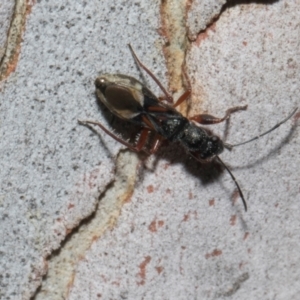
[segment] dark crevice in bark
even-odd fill
[[[214,23],[218,21],[218,20],[224,12],[225,11],[233,7],[240,5],[254,4],[271,5],[277,2],[279,2],[279,0],[228,0],[223,6],[220,11],[220,13],[212,18],[210,22],[209,21],[205,29],[201,30],[198,34],[199,35],[203,33],[211,27]]]

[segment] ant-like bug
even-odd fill
[[[244,205],[245,211],[247,211],[247,205],[243,194],[239,185],[231,171],[223,162],[218,155],[226,148],[230,150],[234,147],[248,143],[261,137],[269,133],[284,123],[294,115],[297,110],[297,108],[286,118],[267,131],[247,141],[235,145],[231,145],[223,142],[220,138],[212,134],[208,129],[200,127],[199,124],[204,124],[206,125],[219,123],[228,119],[232,113],[241,110],[245,110],[247,106],[238,106],[227,110],[224,118],[218,118],[208,114],[202,114],[196,115],[188,119],[178,112],[175,108],[188,99],[191,93],[190,88],[174,103],[173,97],[169,94],[152,72],[140,61],[130,45],[128,45],[136,62],[157,84],[164,94],[164,98],[158,98],[143,84],[134,78],[126,75],[116,74],[105,74],[95,80],[96,94],[103,104],[115,115],[121,119],[131,122],[141,127],[142,130],[136,145],[128,143],[111,132],[99,122],[89,121],[78,121],[82,124],[93,124],[98,126],[105,132],[117,141],[136,152],[143,151],[149,154],[155,153],[163,139],[180,143],[190,155],[200,162],[209,162],[216,158],[228,172],[235,183]],[[151,131],[155,133],[153,144],[150,150],[144,149]]]

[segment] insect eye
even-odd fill
[[[107,87],[106,86],[106,80],[103,78],[97,78],[95,82],[95,86],[100,89],[103,88]]]

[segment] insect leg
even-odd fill
[[[135,53],[131,45],[129,43],[128,45],[129,47],[135,60],[140,67],[146,71],[146,72],[154,81],[159,87],[162,91],[166,97],[165,100],[166,100],[171,103],[173,103],[173,98],[167,91],[156,77],[139,59]]]
[[[150,150],[150,154],[152,154],[156,153],[156,152],[160,146],[163,140],[163,137],[157,134],[156,134],[154,138],[153,145]]]
[[[218,118],[208,114],[202,114],[196,115],[188,119],[191,121],[194,121],[200,124],[208,125],[213,124],[219,123],[224,121],[228,119],[232,113],[242,110],[246,110],[247,106],[247,105],[243,106],[239,106],[231,108],[227,110],[224,117],[222,118]]]
[[[173,106],[174,108],[178,106],[185,101],[190,97],[191,91],[189,88],[188,90],[183,93],[176,102],[177,103],[173,104]]]
[[[148,139],[150,131],[149,129],[144,128],[141,133],[139,137],[138,141],[135,147],[133,148],[135,148],[137,152],[141,151],[144,147]],[[142,150],[145,151],[147,153],[151,154],[151,151],[150,153],[146,150]]]
[[[145,152],[149,154],[150,154],[147,150],[143,149],[147,141],[150,129],[143,129],[140,135],[137,143],[136,146],[133,145],[125,141],[114,134],[101,124],[102,123],[91,121],[84,121],[78,120],[79,123],[83,125],[86,125],[91,124],[99,126],[102,130],[114,139],[130,149],[131,150],[135,152],[139,152],[143,150]]]

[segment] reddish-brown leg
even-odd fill
[[[143,129],[142,130],[137,143],[135,147],[134,147],[138,153],[139,152],[142,150],[147,153],[149,153],[150,152],[145,149],[143,149],[147,142],[149,136],[150,130],[145,128]]]
[[[173,106],[174,108],[178,106],[189,98],[191,93],[191,92],[190,88],[189,90],[185,91],[179,98]]]
[[[165,96],[159,96],[156,98],[160,101],[158,102],[165,101],[169,102],[167,97]],[[175,101],[173,99],[171,104]]]
[[[176,103],[171,105],[175,108],[185,101],[190,97],[191,92],[190,88],[189,90],[185,91],[179,98],[179,99],[175,102]],[[160,101],[167,100],[166,97],[158,97],[159,102]]]
[[[156,77],[139,59],[135,53],[131,45],[129,43],[128,45],[131,51],[134,58],[139,66],[146,71],[146,72],[154,81],[160,88],[164,94],[165,96],[165,100],[171,103],[174,103],[173,98],[167,91]]]
[[[146,72],[154,81],[160,88],[164,94],[166,96],[160,97],[158,97],[159,101],[165,100],[173,104],[173,107],[177,107],[178,106],[190,96],[191,92],[190,88],[182,95],[180,97],[176,102],[174,105],[174,100],[173,98],[167,91],[153,73],[140,61],[130,44],[128,44],[129,47],[132,53],[134,58],[139,66],[146,71]],[[183,71],[184,76],[187,78],[185,71]]]
[[[243,106],[239,106],[231,108],[227,110],[225,116],[222,118],[218,118],[208,114],[202,114],[196,115],[188,119],[191,121],[194,121],[200,124],[208,125],[213,124],[219,123],[224,121],[228,119],[232,113],[242,110],[246,110],[247,106],[247,105]]]
[[[99,126],[102,130],[114,139],[130,149],[131,150],[135,152],[139,152],[143,150],[145,152],[149,154],[150,154],[148,150],[143,149],[147,141],[150,130],[148,129],[142,129],[142,131],[137,142],[136,147],[120,138],[111,132],[99,122],[89,121],[82,121],[78,120],[79,123],[83,125],[91,124]]]
[[[150,154],[152,154],[156,153],[161,144],[163,140],[163,137],[157,134],[156,134],[154,138],[153,145],[150,150]]]
[[[191,93],[191,88],[187,74],[183,63],[182,68],[182,72],[184,79],[184,83],[186,87],[187,85],[187,90],[182,94],[173,106],[174,108],[178,106],[188,99],[190,97]]]

